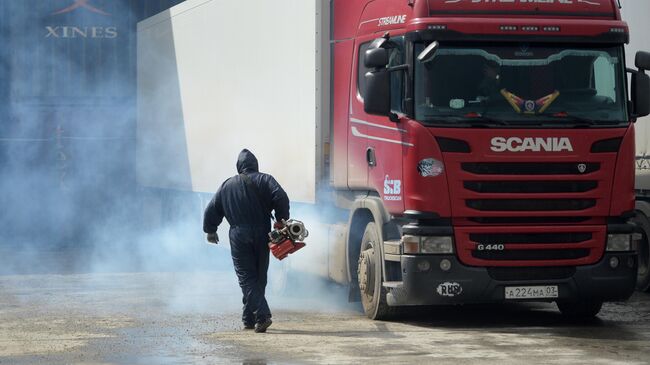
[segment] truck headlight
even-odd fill
[[[635,250],[634,243],[634,238],[632,234],[607,234],[607,252],[620,252],[631,251]]]
[[[454,252],[453,245],[453,238],[449,236],[415,236],[407,235],[402,238],[403,253],[408,254],[450,254]]]
[[[421,253],[428,254],[449,254],[453,253],[453,241],[452,237],[446,236],[440,237],[422,237],[421,246]]]

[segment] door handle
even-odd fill
[[[370,167],[374,167],[378,165],[377,164],[375,152],[374,148],[370,147],[366,149],[366,156],[367,162]]]

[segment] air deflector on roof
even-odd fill
[[[615,18],[615,12],[614,3],[610,0],[429,0],[430,16],[481,15],[485,16],[502,15],[532,15],[548,17],[568,17],[591,18],[601,18],[606,17],[611,19]]]

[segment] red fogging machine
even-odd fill
[[[304,239],[308,237],[309,233],[301,221],[291,219],[286,221],[282,219],[282,224],[274,224],[274,230],[269,233],[269,247],[272,253],[278,260],[282,260],[291,254],[306,246]]]

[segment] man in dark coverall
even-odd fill
[[[287,194],[272,176],[258,171],[258,161],[250,151],[244,148],[239,155],[236,167],[239,174],[226,180],[219,189],[205,210],[203,228],[209,242],[218,243],[217,228],[225,216],[230,225],[229,235],[233,262],[243,294],[243,322],[246,329],[255,329],[255,332],[264,332],[271,324],[271,313],[265,298],[269,260],[268,234],[271,229],[271,211],[274,210],[276,221],[280,222],[284,219],[289,219],[289,200]]]

